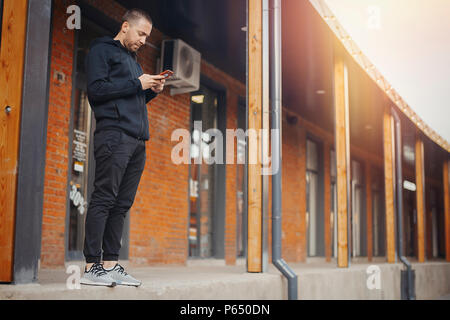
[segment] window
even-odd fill
[[[211,149],[214,141],[214,136],[207,133],[208,129],[217,129],[217,117],[218,97],[217,93],[202,85],[200,90],[191,94],[191,144],[190,149],[191,157],[189,191],[190,210],[188,242],[189,240],[189,256],[206,258],[214,256],[213,236],[216,207],[216,184],[217,172],[215,164],[208,164],[209,159],[215,156],[215,150]]]
[[[306,213],[307,235],[307,248],[308,256],[324,256],[324,226],[323,205],[323,201],[320,201],[320,196],[323,200],[323,176],[321,153],[319,148],[319,144],[307,138],[306,147],[306,191],[307,209]]]
[[[440,200],[442,195],[439,190],[434,187],[430,188],[430,208],[429,213],[430,217],[428,221],[430,225],[428,229],[430,233],[430,237],[431,243],[429,257],[433,259],[445,258],[445,232],[444,227],[445,227],[443,210],[440,206]]]
[[[385,237],[385,214],[384,207],[385,209],[384,200],[384,176],[383,171],[384,170],[372,167],[371,172],[371,176],[372,184],[371,188],[372,196],[372,222],[373,256],[385,256],[385,244],[386,246]]]
[[[72,164],[70,178],[70,187],[69,196],[70,200],[69,219],[69,235],[68,248],[69,252],[80,252],[83,250],[84,238],[84,223],[87,209],[88,189],[88,180],[90,169],[89,153],[91,144],[90,128],[92,119],[91,112],[87,97],[86,92],[76,88],[75,98],[73,120],[72,145]]]
[[[410,257],[417,257],[417,242],[416,244],[417,237],[416,226],[417,228],[416,209],[415,205],[416,199],[416,192],[403,188],[403,235],[404,239],[403,244],[403,255]]]
[[[352,202],[351,206],[352,208],[351,238],[352,250],[352,256],[366,256],[366,238],[367,232],[366,223],[365,198],[365,193],[363,181],[363,172],[361,164],[357,161],[352,160],[352,178],[351,182]]]
[[[337,235],[337,186],[336,178],[337,180],[336,173],[336,155],[334,150],[330,151],[331,173],[331,207],[330,218],[331,238],[332,256],[337,258],[337,244],[338,240]]]

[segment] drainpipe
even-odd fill
[[[272,42],[270,60],[271,75],[270,80],[271,106],[272,111],[271,126],[274,132],[278,132],[272,140],[272,168],[279,168],[272,176],[272,262],[277,269],[287,278],[288,284],[288,300],[297,300],[297,276],[294,272],[281,257],[281,231],[282,227],[281,222],[281,163],[281,95],[282,91],[281,78],[282,71],[281,66],[281,0],[273,0],[272,16],[273,20],[272,36]],[[266,0],[262,2],[267,4]]]
[[[400,119],[395,109],[391,108],[395,123],[395,134],[396,136],[395,141],[396,179],[396,199],[397,229],[397,236],[398,252],[399,258],[406,268],[406,275],[404,270],[402,270],[401,283],[401,292],[406,294],[402,294],[402,299],[411,300],[415,300],[414,275],[411,264],[403,254],[403,199],[402,192],[403,188],[402,169],[402,154],[401,131],[401,126]]]

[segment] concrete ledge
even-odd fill
[[[416,287],[416,298],[421,300],[430,299],[436,299],[439,297],[446,295],[450,293],[450,263],[446,262],[429,262],[425,263],[413,263],[413,268],[415,271],[416,279],[415,283]]]
[[[357,264],[353,263],[349,268],[339,268],[335,267],[331,269],[317,268],[304,270],[296,268],[294,270],[298,272],[299,278],[299,299],[304,300],[315,300],[319,299],[336,300],[336,299],[343,300],[386,300],[384,299],[393,300],[400,299],[400,275],[401,265],[397,264],[389,264],[385,263],[381,264]],[[380,284],[380,289],[369,289],[367,284],[370,274],[367,273],[367,268],[372,265],[379,266]]]
[[[230,266],[204,265],[199,264],[191,266],[166,266],[139,268],[128,268],[129,272],[144,282],[140,288],[121,286],[112,288],[89,286],[81,286],[81,289],[69,289],[66,284],[69,275],[62,269],[48,270],[39,270],[39,283],[23,285],[0,285],[0,299],[175,299],[190,299],[269,300],[287,299],[287,281],[273,265],[269,265],[268,273],[247,273],[244,265]],[[385,262],[353,262],[349,268],[337,268],[335,262],[327,263],[317,260],[317,262],[290,264],[298,276],[298,298],[304,300],[333,299],[384,299],[393,300],[400,299],[400,272],[403,268],[403,264],[389,264]],[[437,299],[450,293],[450,262],[428,262],[426,263],[413,263],[413,267],[416,271],[416,299]],[[366,270],[370,266],[378,266],[380,278],[380,288],[370,290],[367,285],[369,275]]]
[[[129,270],[135,277],[142,280],[143,284],[139,287],[117,286],[112,288],[81,285],[81,289],[70,289],[65,285],[69,274],[65,274],[65,270],[60,269],[40,271],[38,284],[16,285],[0,285],[0,299],[129,299],[231,299],[256,299],[260,300],[275,299],[283,299],[284,291],[282,287],[281,275],[271,274],[247,273],[244,266],[222,267],[218,266],[208,267],[197,266],[193,267],[164,267],[134,268]]]

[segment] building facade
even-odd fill
[[[394,112],[398,112],[401,124],[403,177],[403,251],[405,256],[422,261],[437,259],[450,261],[449,164],[450,147],[443,139],[427,133],[422,124],[412,121],[408,107],[402,110],[347,50],[319,10],[309,1],[283,0],[282,225],[282,256],[288,262],[306,262],[315,257],[345,268],[351,259],[396,261],[395,187]],[[165,19],[171,11],[152,12],[151,8],[159,5],[158,1],[68,0],[29,1],[2,0],[1,57],[2,61],[1,98],[13,110],[2,112],[2,172],[5,189],[0,218],[2,247],[0,282],[36,282],[36,268],[62,267],[66,262],[83,259],[84,221],[94,179],[93,139],[95,118],[87,100],[84,61],[92,40],[103,35],[116,36],[124,12],[134,6],[139,6],[155,18],[160,13]],[[263,201],[267,201],[266,238],[250,230],[247,217],[250,194],[246,183],[249,172],[245,163],[248,140],[237,137],[225,152],[233,155],[233,164],[207,164],[208,154],[202,153],[213,141],[207,129],[218,129],[225,134],[226,129],[248,129],[248,99],[254,78],[246,79],[245,72],[263,52],[247,39],[261,21],[246,16],[246,9],[259,1],[249,0],[223,5],[226,10],[217,14],[218,7],[201,8],[197,0],[188,5],[169,0],[175,13],[186,19],[195,12],[202,12],[176,27],[156,23],[146,44],[137,54],[145,73],[157,74],[163,39],[180,38],[202,53],[199,90],[173,95],[168,87],[148,104],[150,139],[146,144],[147,161],[134,204],[127,216],[120,257],[132,265],[185,264],[192,259],[219,259],[232,266],[239,258],[246,259],[251,236],[263,242],[257,254],[260,261],[264,253],[271,254],[271,182],[269,177]],[[174,164],[171,155],[178,141],[171,138],[177,128],[190,132],[189,164]],[[224,36],[222,47],[215,47],[222,42],[207,43],[207,31],[216,27],[224,32],[232,30],[237,36]],[[205,16],[204,25],[182,32],[182,27],[189,28],[190,22]],[[76,11],[78,7],[81,19],[79,28],[69,28]],[[234,63],[241,66],[240,73],[226,68]],[[200,130],[195,125],[199,120],[202,126]],[[220,62],[224,54],[228,62]],[[249,49],[245,50],[246,35]]]

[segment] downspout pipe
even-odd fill
[[[400,260],[406,268],[407,276],[407,291],[406,300],[415,300],[415,297],[413,281],[413,272],[411,264],[408,260],[403,254],[403,197],[402,192],[403,188],[402,167],[402,151],[401,128],[401,124],[400,119],[396,111],[392,106],[391,111],[394,118],[395,126],[395,140],[396,182],[396,204],[397,226],[397,233],[398,255]]]
[[[272,115],[271,120],[272,136],[272,168],[275,168],[276,172],[272,174],[272,264],[287,278],[288,284],[288,300],[297,300],[297,276],[294,272],[281,257],[281,234],[282,230],[281,219],[281,163],[281,96],[282,92],[281,77],[282,72],[281,65],[281,0],[273,0],[272,15],[273,26],[271,35],[272,41],[270,59],[271,76],[270,81],[271,107]]]

